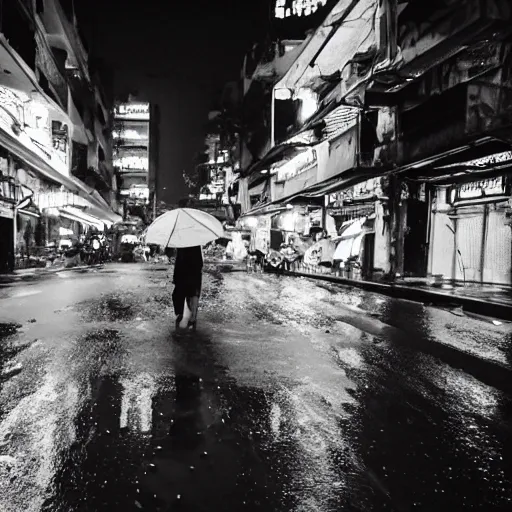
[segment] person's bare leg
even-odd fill
[[[191,315],[189,319],[189,324],[190,326],[195,327],[197,321],[197,317],[198,307],[199,297],[195,296],[188,299],[189,307],[191,314]]]

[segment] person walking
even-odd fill
[[[183,327],[192,330],[196,329],[198,305],[201,292],[202,282],[203,257],[201,246],[178,248],[176,251],[176,256],[173,280],[174,288],[172,296],[173,304],[176,317],[176,328]],[[191,313],[191,315],[186,326],[181,325],[184,316],[185,302]]]

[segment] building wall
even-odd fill
[[[275,182],[272,191],[272,200],[279,200],[298,193],[305,190],[318,182],[318,164],[315,164],[308,169],[294,177],[282,182]]]
[[[447,187],[437,188],[436,201],[432,210],[431,229],[431,242],[429,262],[429,273],[433,275],[441,275],[446,279],[452,279],[462,282],[477,282],[512,285],[512,230],[507,222],[507,202],[496,203],[488,202],[471,204],[470,202],[456,208],[445,200]]]
[[[158,183],[159,156],[160,146],[160,110],[158,105],[151,104],[150,109],[149,138],[149,156],[148,179],[148,186],[151,193],[153,195],[157,189]]]
[[[111,195],[97,179],[104,177],[107,186],[112,186],[111,142],[103,131],[109,124],[108,110],[102,104],[103,116],[99,115],[97,107],[101,83],[91,81],[88,56],[78,34],[77,18],[70,12],[64,12],[58,0],[44,0],[37,3],[31,1],[11,0],[3,6],[0,27],[3,37],[0,41],[0,59],[7,72],[0,75],[0,151],[10,162],[9,177],[14,180],[16,195],[6,198],[3,190],[1,202],[8,204],[11,213],[13,233],[18,217],[20,222],[16,230],[24,245],[39,245],[48,241],[47,208],[38,202],[41,195],[57,195],[64,191],[73,191],[84,195],[84,202],[80,204],[81,209],[93,210],[103,218],[88,217],[108,224],[115,217],[108,202],[101,199],[98,190],[108,199]],[[74,165],[76,159],[73,150],[73,141],[80,142],[85,149],[84,161],[79,170],[84,172],[77,181]],[[13,252],[21,243],[13,238],[6,244],[2,244],[3,262],[6,250]],[[105,157],[100,167],[98,159],[98,145],[101,140]],[[44,224],[44,236],[30,234],[30,229],[41,229]],[[21,199],[27,202],[21,210],[16,206]],[[85,179],[97,190],[92,192],[85,184]],[[53,214],[57,219],[61,213],[55,206]],[[93,168],[93,175],[87,176],[88,168]],[[23,237],[28,225],[27,240]]]
[[[374,258],[374,268],[381,269],[386,273],[390,271],[390,228],[389,223],[385,215],[385,211],[386,209],[382,201],[376,201],[375,235]]]
[[[117,169],[121,180],[119,187],[120,200],[125,206],[125,211],[129,212],[131,208],[138,208],[139,214],[141,207],[146,208],[149,204],[150,189],[148,185],[150,165],[155,166],[150,160],[150,146],[152,122],[151,115],[154,111],[149,103],[138,101],[132,97],[126,102],[118,102],[115,107],[114,114],[114,165]]]

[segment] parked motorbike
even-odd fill
[[[82,260],[84,264],[89,265],[95,265],[107,262],[108,255],[107,248],[105,242],[101,240],[99,236],[92,236],[85,241],[82,250]]]

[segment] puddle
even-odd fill
[[[22,326],[21,324],[11,323],[0,323],[0,340],[1,340],[7,337],[11,336],[17,332]]]
[[[78,305],[77,309],[83,311],[86,321],[104,321],[113,322],[130,320],[139,315],[130,297],[126,297],[106,296],[107,297],[102,297],[91,303],[88,302]]]

